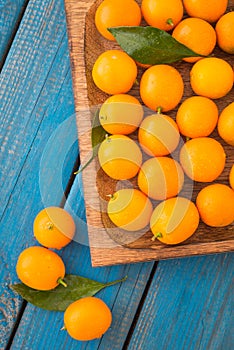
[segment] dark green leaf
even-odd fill
[[[118,43],[125,52],[135,60],[141,63],[153,65],[158,64],[172,63],[180,60],[186,57],[197,57],[201,56],[188,48],[184,45],[180,43],[169,34],[165,31],[149,26],[145,27],[135,26],[129,27],[124,26],[120,27],[113,27],[108,29],[116,39]]]
[[[104,140],[107,133],[100,124],[99,119],[99,110],[96,110],[93,121],[91,134],[92,154],[91,158],[87,161],[85,165],[78,170],[78,171],[74,173],[77,174],[83,171],[92,161],[97,155],[98,154],[98,150],[100,143]]]
[[[34,289],[30,288],[25,285],[21,283],[9,286],[9,287],[20,295],[27,301],[36,306],[47,310],[58,311],[65,311],[68,306],[73,302],[81,298],[94,295],[102,289],[109,286],[125,281],[127,277],[125,277],[122,279],[107,283],[102,283],[86,278],[74,275],[66,275],[64,280],[67,284],[66,288],[61,285],[50,291],[38,291]]]

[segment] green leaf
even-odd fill
[[[153,65],[158,64],[172,63],[180,60],[186,57],[198,57],[203,56],[196,53],[184,45],[180,43],[175,39],[167,32],[154,27],[149,26],[145,27],[137,26],[127,27],[126,25],[121,27],[113,27],[108,29],[111,33],[116,39],[118,43],[125,52],[135,60],[141,63]]]
[[[98,149],[100,144],[105,138],[107,133],[100,124],[99,119],[99,109],[95,112],[92,126],[91,137],[92,151],[92,155],[90,159],[86,162],[86,164],[73,174],[78,174],[84,170],[92,161],[97,155],[98,153]]]
[[[109,286],[125,281],[128,277],[125,277],[122,279],[107,283],[102,283],[86,278],[74,275],[66,275],[64,279],[67,284],[66,289],[64,286],[60,285],[54,289],[49,291],[38,291],[27,286],[21,283],[12,285],[9,287],[16,292],[27,301],[32,304],[36,306],[47,310],[58,311],[65,311],[68,306],[73,302],[81,298],[94,295],[102,289]]]

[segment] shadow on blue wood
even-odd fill
[[[14,37],[15,32],[17,31],[17,27],[23,12],[29,0],[1,0],[0,5],[0,69],[4,58],[10,48],[11,43]]]
[[[79,342],[70,338],[65,331],[59,331],[63,324],[63,313],[49,312],[37,309],[33,306],[28,304],[13,342],[12,349],[30,349],[49,348],[56,349],[59,343],[59,349],[111,349],[118,350],[122,348],[141,298],[154,263],[129,265],[101,268],[92,268],[90,261],[90,252],[87,246],[74,242],[62,250],[62,256],[65,263],[67,272],[77,274],[104,282],[115,280],[127,275],[128,279],[124,283],[110,287],[102,291],[98,294],[109,306],[113,312],[113,322],[111,328],[102,339],[97,340],[86,343]],[[79,174],[76,178],[65,207],[75,218],[78,227],[77,234],[80,235],[78,239],[86,240],[87,234],[85,223],[85,212]],[[41,322],[46,319],[46,323]],[[38,334],[36,338],[34,334]]]
[[[233,280],[234,255],[231,253],[202,257],[198,257],[159,262],[155,275],[136,326],[128,348],[129,350],[137,349],[146,350],[150,349],[159,350],[166,350],[170,349],[179,350],[229,350],[233,349],[234,339],[234,324],[233,311],[234,307]]]
[[[74,113],[64,11],[62,0],[31,0],[3,69],[1,77],[0,105],[1,121],[0,134],[3,138],[4,147],[1,151],[1,171],[0,180],[4,185],[1,207],[1,279],[0,300],[1,320],[0,328],[1,348],[6,345],[13,327],[22,301],[7,289],[7,285],[16,281],[15,264],[19,253],[26,246],[35,244],[32,233],[33,220],[38,211],[44,206],[44,202],[58,205],[62,199],[66,182],[70,175],[77,152],[75,142],[64,158],[64,152],[68,141],[65,136],[52,152],[54,159],[44,172],[45,180],[48,173],[48,181],[44,183],[42,201],[39,186],[40,161],[46,144],[57,127]],[[233,254],[166,261],[160,262],[151,284],[132,336],[129,336],[129,349],[179,350],[183,349],[196,350],[228,350],[233,343],[231,310],[233,309],[232,278]],[[63,314],[38,309],[28,304],[20,323],[12,345],[12,349],[34,350],[45,349],[84,349],[121,350],[124,344],[154,264],[150,263],[100,268],[92,268],[90,264],[90,254],[87,246],[74,242],[61,252],[68,273],[75,273],[105,282],[128,275],[127,281],[120,285],[112,286],[98,294],[113,310],[113,323],[110,329],[102,339],[86,343],[77,342],[69,337],[66,332],[60,330],[63,324]],[[87,234],[85,222],[85,213],[80,176],[76,178],[65,207],[76,218],[78,240],[87,243]],[[59,176],[57,166],[63,169]]]
[[[33,238],[32,227],[34,217],[43,206],[39,189],[39,166],[42,153],[47,142],[55,128],[74,113],[74,107],[65,20],[62,1],[31,1],[27,9],[0,76],[0,97],[1,103],[0,110],[1,122],[0,126],[1,144],[0,180],[4,186],[1,190],[1,206],[0,210],[1,224],[1,250],[0,321],[0,348],[4,348],[7,343],[19,311],[22,301],[6,287],[16,281],[15,266],[19,253],[28,245],[37,244]],[[54,169],[53,177],[48,178],[48,199],[53,198],[53,203],[59,205],[63,196],[54,185],[56,176],[56,169],[52,163],[50,168]],[[78,153],[77,149],[72,148],[72,153],[64,168],[63,181],[68,180]],[[58,143],[56,151],[58,160],[64,148],[65,138]]]

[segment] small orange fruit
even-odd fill
[[[169,116],[158,113],[157,114],[151,115],[145,118],[140,125],[138,133],[138,139],[140,144],[142,148],[148,155],[161,156],[167,155],[175,150],[179,143],[180,137],[179,131],[177,126],[174,120]]]
[[[127,135],[135,131],[141,122],[143,117],[144,112],[142,107],[138,99],[133,96],[126,94],[118,94],[109,97],[102,105],[100,109],[99,115],[99,119],[102,126],[108,133],[113,134],[118,134]]]
[[[48,248],[60,249],[64,247],[70,243],[75,233],[75,225],[74,221],[72,217],[68,212],[61,208],[57,207],[48,207],[39,212],[34,221],[33,229],[35,238],[37,239],[40,244]]]
[[[218,110],[217,106],[214,101],[206,97],[198,96],[192,96],[183,101],[178,110],[176,116],[176,122],[179,128],[180,133],[185,136],[192,138],[208,136],[212,133],[216,126],[218,121]]]
[[[234,191],[227,185],[215,183],[205,187],[199,192],[196,200],[196,204],[200,214],[202,221],[206,224],[213,227],[221,227],[226,226],[230,224],[234,221]]]
[[[233,164],[229,174],[229,182],[232,189],[234,190],[234,164]]]
[[[121,26],[139,26],[141,21],[141,11],[139,6],[136,1],[132,0],[104,0],[98,7],[95,14],[95,24],[100,34],[104,37],[110,40],[115,40],[112,34],[108,30],[107,28]]]
[[[95,85],[100,89],[108,94],[119,94],[128,92],[132,87],[136,79],[137,75],[137,67],[135,61],[129,56],[124,52],[117,50],[107,50],[100,55],[95,62],[92,71],[92,75]]]
[[[214,57],[204,58],[195,63],[192,68],[190,74],[190,81],[193,91],[198,95],[204,96],[213,99],[217,99],[223,97],[232,89],[233,83],[233,70],[229,63],[222,59]]]
[[[160,107],[163,112],[171,110],[177,106],[183,96],[184,86],[183,80],[178,70],[171,66],[164,64],[159,65],[155,65],[147,69],[143,74],[140,83],[140,93],[143,103],[152,110],[157,111]]]
[[[174,28],[181,20],[183,16],[183,5],[181,0],[142,0],[141,8],[143,16],[146,22],[150,25],[158,28],[162,30],[168,31]]]
[[[234,54],[234,37],[233,32],[234,34],[234,11],[231,11],[231,12],[224,14],[219,20],[216,24],[215,30],[216,30],[218,46],[224,51],[230,54]]]
[[[178,41],[188,47],[196,53],[206,56],[210,54],[213,50],[216,44],[216,33],[213,27],[207,22],[202,19],[198,18],[191,17],[183,20],[177,25],[173,31],[172,36]],[[188,58],[184,58],[184,61],[191,62],[195,62],[199,60],[199,57],[190,57]]]
[[[216,22],[225,12],[227,8],[228,2],[228,0],[183,0],[183,3],[186,11],[189,16],[201,18],[211,23]]]
[[[111,135],[104,140],[101,144],[98,151],[98,158],[101,166],[105,173],[112,178],[118,180],[124,180],[129,179],[135,176],[138,172],[142,163],[142,154],[140,149],[138,145],[133,140],[128,137],[124,135]]]
[[[151,202],[147,196],[140,191],[136,189],[121,189],[113,194],[109,202],[108,203],[107,212],[110,219],[116,226],[128,231],[137,231],[142,229],[149,224],[150,219],[153,209]]]
[[[180,153],[180,162],[184,171],[188,177],[195,181],[202,182],[211,182],[218,178],[222,172],[225,166],[226,155],[224,150],[222,146],[219,142],[212,138],[206,137],[199,138],[195,138],[188,141],[182,146]]]
[[[101,299],[94,297],[85,297],[76,301],[69,305],[64,314],[64,322],[65,328],[71,337],[77,340],[82,341],[87,341],[99,338],[108,330],[111,324],[112,320],[112,316],[111,312],[109,308]]]
[[[163,243],[171,245],[180,243],[184,241],[194,234],[197,228],[199,223],[199,214],[197,209],[194,203],[186,198],[180,197],[175,197],[166,200],[160,203],[154,210],[151,218],[150,223],[151,230],[155,237]]]
[[[220,115],[218,122],[218,132],[221,138],[227,143],[233,146],[234,146],[234,101],[227,106],[223,110]]]
[[[54,252],[47,249],[43,247],[36,246],[32,246],[24,250],[19,256],[16,267],[16,271],[19,279],[26,285],[31,288],[38,290],[49,290],[53,289],[60,284],[66,285],[62,280],[65,275],[65,267],[63,262],[61,258]]]
[[[139,172],[138,177],[138,185],[141,191],[151,198],[157,200],[163,200],[175,196],[179,193],[182,188],[184,180],[184,174],[182,169],[179,163],[173,159],[168,157],[157,157],[155,158],[151,158],[145,161],[142,166]]]

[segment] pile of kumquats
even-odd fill
[[[200,219],[209,226],[218,227],[230,225],[234,220],[234,165],[230,166],[229,177],[225,184],[216,181],[223,171],[227,162],[225,151],[220,142],[210,136],[215,129],[226,144],[234,147],[234,102],[229,103],[222,111],[218,110],[215,100],[224,98],[233,89],[233,67],[226,61],[211,55],[216,45],[229,55],[234,54],[234,12],[227,12],[228,0],[143,0],[140,6],[135,0],[104,0],[96,10],[95,21],[98,32],[108,40],[116,40],[107,28],[125,26],[140,26],[143,17],[148,25],[171,33],[172,37],[197,53],[196,57],[187,57],[183,59],[191,64],[190,82],[194,95],[183,100],[184,82],[179,71],[170,64],[144,65],[144,70],[139,83],[140,100],[128,93],[137,79],[138,66],[142,66],[121,49],[105,51],[98,57],[93,67],[92,74],[94,82],[99,89],[110,95],[102,105],[99,112],[100,123],[108,134],[99,147],[98,156],[101,167],[108,176],[116,180],[127,180],[137,177],[137,188],[123,188],[112,194],[108,204],[108,214],[111,221],[117,226],[125,230],[134,232],[142,229],[149,225],[154,237],[167,244],[178,244],[189,238],[197,229]],[[66,292],[60,289],[59,283],[66,287],[65,266],[61,258],[53,249],[60,249],[69,244],[75,233],[75,224],[72,217],[63,209],[56,207],[50,207],[42,210],[36,217],[34,223],[34,236],[41,245],[27,248],[19,256],[16,267],[17,275],[24,284],[14,288],[27,300],[37,305],[43,302],[44,308],[51,310],[51,294],[43,294],[53,289],[53,300],[58,297],[61,304],[66,298]],[[92,296],[96,293],[89,291],[89,282],[82,280],[86,284],[84,297],[56,310],[65,311],[64,324],[69,334],[74,338],[80,340],[89,340],[101,337],[110,326],[112,318],[111,312],[105,303],[98,298]],[[205,183],[194,202],[189,198],[179,196],[184,184],[185,175],[195,182]],[[179,147],[179,160],[174,159],[173,152]],[[177,111],[175,121],[169,114],[173,109]],[[144,116],[144,106],[152,112]],[[82,284],[77,283],[76,288],[82,288]],[[135,133],[138,141],[130,136]],[[183,20],[184,13],[189,15]],[[75,288],[70,295],[75,293]]]
[[[212,52],[217,46],[229,56],[234,55],[234,11],[227,11],[228,0],[213,1],[189,0],[143,0],[140,4],[133,0],[104,0],[99,6],[95,15],[96,28],[105,39],[115,41],[111,28],[123,27],[128,41],[128,27],[140,27],[143,17],[148,27],[155,27],[170,34],[175,39],[198,55],[182,59],[190,64],[190,85],[193,92],[190,97],[183,99],[184,91],[184,81],[179,71],[171,64],[147,64],[147,52],[142,50],[143,61],[132,59],[122,48],[104,51],[97,58],[93,66],[92,75],[95,85],[106,94],[110,95],[101,106],[99,114],[100,123],[108,135],[99,146],[98,159],[103,171],[111,178],[117,180],[128,180],[137,177],[137,188],[123,188],[113,193],[108,203],[107,212],[110,219],[116,226],[128,231],[138,231],[149,225],[154,237],[166,244],[179,244],[194,234],[201,220],[207,225],[213,227],[222,227],[232,224],[234,220],[234,166],[230,167],[229,176],[225,184],[220,182],[219,178],[227,164],[227,157],[223,145],[213,135],[214,130],[229,148],[234,146],[234,101],[229,102],[220,112],[216,103],[217,99],[224,99],[233,90],[233,66],[224,59],[216,57]],[[194,200],[180,195],[186,177],[204,185]],[[138,68],[144,70],[139,82],[139,98],[135,97],[130,91],[137,80]],[[141,45],[151,48],[144,38]],[[176,117],[172,118],[169,113],[176,110]],[[173,155],[176,150],[179,156],[177,161]],[[145,108],[152,113],[144,114]]]

